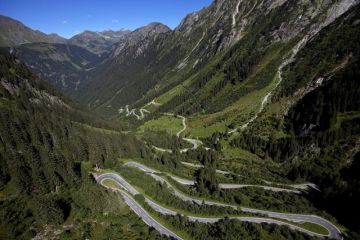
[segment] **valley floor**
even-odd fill
[[[213,223],[227,219],[233,219],[245,222],[274,224],[286,226],[293,230],[317,237],[328,237],[334,239],[342,239],[342,234],[338,227],[322,216],[314,215],[318,211],[312,207],[308,208],[309,214],[304,214],[302,208],[281,207],[277,209],[265,210],[265,203],[258,208],[248,207],[221,199],[212,199],[207,196],[200,196],[192,191],[196,186],[196,180],[191,179],[196,171],[205,167],[197,162],[181,161],[183,171],[165,167],[160,170],[156,170],[156,164],[149,167],[143,163],[127,160],[121,162],[122,166],[117,170],[125,168],[129,182],[116,171],[102,171],[94,175],[97,182],[104,186],[120,193],[128,204],[138,216],[142,218],[145,223],[156,229],[162,234],[178,239],[192,238],[186,233],[181,232],[165,220],[164,216],[173,216],[181,215],[191,222],[208,223]],[[221,163],[225,168],[216,170],[218,180],[223,182],[218,184],[219,189],[228,192],[234,191],[234,195],[239,194],[247,194],[252,191],[258,191],[257,197],[266,199],[269,192],[276,198],[277,194],[287,194],[285,198],[295,198],[309,191],[319,191],[318,187],[311,183],[290,183],[286,180],[273,176],[265,169],[270,166],[262,166],[255,156],[248,153],[236,150],[229,146],[228,141],[222,142],[224,157]],[[207,151],[213,150],[198,138],[192,138],[192,131],[188,129],[186,117],[165,112],[160,118],[147,121],[139,127],[140,136],[147,131],[159,132],[164,131],[180,140],[190,143],[192,147],[175,150],[158,146],[151,145],[154,150],[162,154],[173,154],[177,151],[184,154],[191,150],[197,150],[201,148]],[[145,183],[133,184],[133,178],[141,176],[139,172],[133,175],[129,174],[129,167],[137,169],[144,174],[149,176],[161,185],[166,187],[179,201],[200,206],[211,206],[216,211],[192,212],[188,209],[179,209],[178,204],[172,205],[167,200],[165,204],[152,194],[149,194],[147,187],[143,187]],[[150,105],[154,107],[162,105],[153,101],[139,110],[142,115],[140,119],[136,114],[136,109],[128,110],[127,118],[133,114],[139,121],[146,116],[142,112],[151,113],[145,108]],[[263,99],[260,110],[239,129],[244,129],[262,110],[274,88],[272,87]],[[247,171],[242,174],[237,173],[247,167],[246,159],[251,162],[252,168],[257,169],[252,172]],[[219,216],[217,208],[229,208],[236,210],[230,214],[224,213]],[[230,161],[233,157],[242,159],[244,163],[234,166],[234,161]],[[236,127],[228,132],[230,139],[238,131]],[[140,195],[144,198],[142,202],[135,199]],[[287,205],[288,200],[284,200],[283,205]],[[234,182],[234,177],[241,179]],[[281,167],[274,164],[275,169]],[[254,168],[254,163],[260,164]],[[264,172],[267,177],[263,178]],[[126,172],[120,170],[122,174]]]

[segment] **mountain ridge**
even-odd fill
[[[117,110],[128,104],[139,104],[149,102],[151,98],[158,97],[178,84],[183,82],[186,78],[175,80],[177,75],[192,75],[208,65],[211,59],[215,59],[228,52],[236,45],[246,44],[249,52],[252,45],[255,41],[259,45],[272,45],[289,42],[305,34],[304,29],[310,26],[316,32],[317,22],[326,25],[326,21],[331,21],[331,16],[358,2],[354,0],[345,0],[334,3],[327,1],[315,4],[311,3],[291,3],[287,1],[256,1],[252,3],[245,2],[241,1],[215,1],[208,7],[187,15],[173,31],[161,23],[151,23],[147,26],[139,28],[131,32],[111,32],[111,34],[119,33],[117,40],[112,39],[110,44],[102,42],[97,45],[99,49],[95,50],[96,54],[100,51],[105,60],[94,65],[96,71],[88,76],[86,81],[82,88],[69,89],[69,93],[77,99],[95,108],[106,108],[106,112],[111,109],[112,114],[116,114]],[[272,12],[280,10],[288,14],[278,21],[273,17],[266,30],[257,22]],[[246,29],[255,29],[254,25],[264,29],[251,33],[257,34],[260,38],[251,42]],[[244,79],[251,71],[252,65],[259,64],[259,59],[249,60],[247,72],[238,73]],[[235,76],[229,76],[229,72],[233,72],[232,67],[225,67],[231,63],[227,63],[223,66],[228,78],[240,78]],[[72,39],[74,43],[93,52],[95,51],[85,45],[89,43],[75,43],[76,36]],[[127,95],[117,94],[127,88],[132,96],[128,101]],[[106,32],[87,32],[81,34],[100,35]],[[162,90],[155,95],[152,86]],[[271,48],[262,50],[257,54],[264,54]],[[130,71],[133,67],[134,71],[130,75]],[[307,11],[302,10],[306,5]],[[130,70],[125,73],[122,69]],[[141,90],[135,93],[140,86]],[[232,57],[234,61],[239,61]],[[54,82],[52,78],[48,80]],[[219,82],[215,84],[225,84]]]
[[[0,46],[5,47],[3,46],[9,47],[26,43],[38,42],[61,43],[65,43],[66,39],[62,37],[55,33],[47,34],[37,30],[34,30],[26,26],[22,22],[18,21],[6,16],[0,15],[0,30],[1,34],[0,39]]]
[[[68,39],[67,43],[70,44],[79,46],[84,48],[96,54],[100,55],[105,53],[108,52],[108,48],[113,44],[120,41],[125,38],[128,33],[130,33],[130,31],[126,30],[112,31],[114,30],[96,31],[92,31],[86,30],[81,33],[74,36],[69,39]]]
[[[96,65],[102,59],[98,55],[89,51],[84,48],[73,45],[66,44],[42,43],[30,43],[10,48],[9,51],[22,61],[26,63],[28,67],[34,71],[40,78],[45,79],[53,86],[70,96],[83,84],[84,84]]]
[[[4,228],[8,235],[23,238],[45,232],[44,224],[64,228],[64,224],[75,224],[60,237],[95,238],[100,235],[105,238],[137,238],[123,223],[111,224],[119,218],[111,216],[113,196],[110,191],[102,190],[89,175],[98,176],[105,172],[114,172],[124,177],[140,194],[135,194],[130,208],[144,208],[148,214],[144,217],[155,216],[175,229],[169,229],[183,238],[236,239],[240,235],[245,239],[304,239],[311,238],[285,228],[267,225],[242,224],[227,219],[211,224],[191,223],[185,216],[190,213],[207,215],[243,215],[239,208],[266,210],[293,216],[301,214],[306,224],[295,221],[297,225],[314,233],[339,239],[357,239],[360,227],[359,215],[360,181],[358,172],[360,165],[360,83],[360,9],[359,0],[292,1],[288,0],[215,0],[207,7],[186,16],[174,30],[156,22],[129,32],[124,31],[84,32],[72,41],[79,46],[66,43],[28,43],[8,48],[0,56],[1,65],[0,70],[0,206],[0,234]],[[331,223],[336,233],[331,235],[318,227],[323,225],[305,218],[307,214],[316,215],[324,219],[325,226]],[[155,180],[163,179],[152,168],[168,176],[162,180],[177,189],[175,194]],[[74,99],[80,101],[79,105],[45,84],[34,73]],[[148,239],[159,239],[151,231],[134,229]],[[99,183],[114,190],[118,186],[99,179]],[[129,163],[136,164],[141,171],[127,167]],[[145,204],[151,199],[154,209]],[[115,210],[121,215],[127,208]],[[162,215],[165,210],[170,216]]]
[[[173,61],[172,66],[166,63],[167,69],[161,70],[166,79],[162,79],[157,80],[160,85],[168,82],[176,86],[174,80],[170,80],[174,74],[179,75],[189,73],[189,76],[193,73],[204,67],[204,63],[221,55],[222,52],[229,51],[236,41],[241,41],[246,36],[244,30],[251,24],[256,24],[264,29],[262,31],[268,35],[262,36],[262,32],[257,31],[253,33],[258,35],[259,39],[250,41],[251,35],[241,44],[247,44],[250,50],[252,42],[258,42],[259,46],[281,43],[291,42],[291,40],[304,34],[303,30],[307,27],[312,26],[316,28],[316,20],[321,24],[322,19],[326,19],[328,14],[333,14],[331,9],[343,8],[343,6],[350,6],[357,1],[342,1],[338,3],[323,2],[318,7],[311,3],[298,3],[296,4],[285,1],[280,2],[276,4],[271,1],[256,1],[254,5],[240,1],[215,1],[212,5],[196,13],[189,15],[183,21],[173,32],[169,32],[168,36],[160,43],[155,47],[151,46],[150,48],[155,59],[155,64],[165,59],[170,62]],[[263,16],[270,15],[269,11],[282,11],[288,13],[283,18],[282,22],[277,22],[275,14],[273,14],[273,22],[269,22],[266,30],[256,19]],[[123,87],[121,74],[118,74],[118,83],[114,80],[112,81],[113,88],[114,84],[118,84],[117,91]],[[95,80],[90,84],[95,86],[90,88],[102,88],[106,89],[106,85],[100,85]],[[125,95],[122,100],[114,100],[115,105],[121,107],[118,102],[123,100],[123,104],[130,104],[134,102],[124,101],[126,97]],[[238,12],[233,13],[240,2],[242,7]],[[192,21],[191,28],[186,26],[186,21]],[[143,103],[150,101],[154,96],[149,96]],[[164,68],[159,64],[155,66],[158,70]],[[205,22],[209,26],[213,26],[209,29],[204,27]],[[101,79],[107,79],[105,75],[110,76],[112,74],[105,74]],[[107,71],[116,74],[116,66],[114,70]],[[102,101],[100,95],[94,99]],[[308,7],[306,11],[302,10],[304,6]],[[251,64],[257,64],[253,59]],[[92,91],[88,92],[94,97]],[[81,95],[87,95],[86,92]],[[219,13],[219,17],[215,16]],[[152,94],[152,90],[148,92]]]

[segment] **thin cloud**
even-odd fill
[[[67,24],[69,22],[67,20],[63,20],[62,22],[63,24]]]
[[[114,19],[113,18],[112,23],[119,23],[119,20],[118,19]]]

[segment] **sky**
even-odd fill
[[[56,33],[64,37],[68,38],[85,30],[97,31],[108,30],[118,30],[122,28],[132,30],[146,25],[152,22],[160,22],[174,29],[187,14],[201,9],[211,4],[212,0],[0,0],[0,15],[4,15],[18,20],[29,27],[47,33]]]

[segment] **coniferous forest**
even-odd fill
[[[101,3],[79,1],[84,7],[73,4],[67,12],[77,11],[76,18],[62,21],[63,30],[75,32],[72,26],[84,20],[79,17],[89,7],[106,10],[108,19],[116,9],[137,16],[139,9],[156,14],[182,12],[181,4],[196,10],[169,27],[166,23],[152,22],[144,26],[116,29],[112,27],[125,20],[113,19],[109,30],[99,31],[99,24],[105,24],[101,11],[87,20],[91,27],[66,38],[56,34],[47,34],[24,25],[36,19],[40,27],[45,21],[38,11],[40,7],[52,12],[50,5],[32,0],[33,7],[17,1],[0,4],[0,14],[0,239],[227,239],[267,239],[271,240],[328,239],[360,239],[360,176],[360,9],[359,0],[317,1],[239,0],[217,0],[204,3],[176,3],[174,8],[154,2],[136,2],[137,10],[131,9],[132,3],[112,1]],[[23,23],[12,18],[14,9],[24,14]],[[53,15],[48,23],[58,32],[58,27],[52,25]],[[25,15],[28,10],[34,11],[29,19]]]

